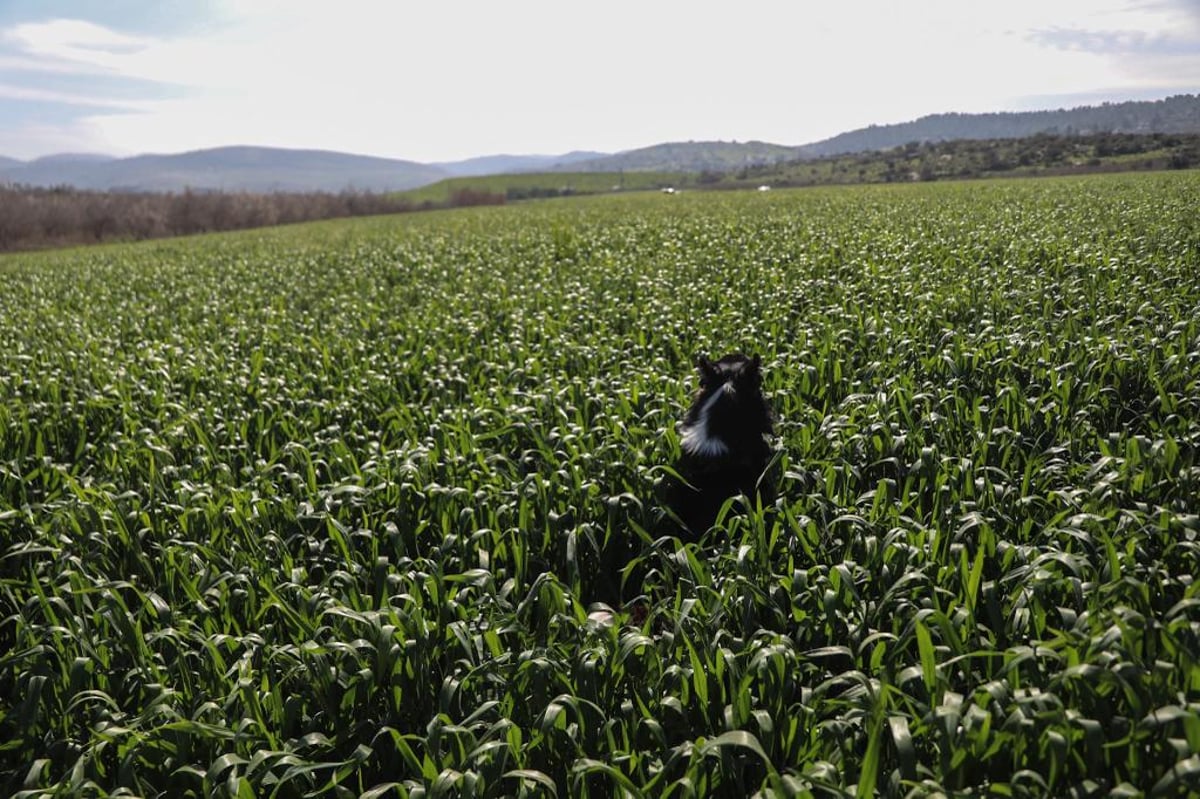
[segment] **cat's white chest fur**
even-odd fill
[[[732,382],[727,382],[711,395],[700,408],[696,422],[681,428],[681,446],[688,454],[704,457],[717,457],[729,453],[729,446],[721,439],[711,434],[708,428],[711,412],[724,396],[732,394],[736,391]]]

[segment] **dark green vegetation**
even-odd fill
[[[1036,181],[910,185],[784,192],[622,196],[331,223],[295,229],[0,260],[0,789],[5,795],[348,796],[872,795],[1169,796],[1200,789],[1200,464],[1200,174],[1171,173]],[[760,351],[779,421],[779,502],[724,521],[725,533],[682,548],[658,514],[654,487],[679,451],[674,426],[687,400],[693,354]],[[587,614],[623,541],[645,578],[611,626]]]
[[[418,206],[430,204],[436,207],[451,203],[465,192],[493,197],[497,203],[519,200],[645,190],[683,186],[696,183],[697,176],[685,173],[644,171],[631,173],[603,172],[578,173],[568,172],[539,172],[450,178],[431,185],[399,193],[397,197]]]
[[[967,140],[919,143],[915,141],[892,149],[748,168],[723,175],[701,177],[701,185],[740,187],[765,183],[783,186],[922,181],[986,177],[1020,177],[1145,170],[1200,168],[1200,134],[1097,134],[1077,137],[1042,134],[1018,139]]]

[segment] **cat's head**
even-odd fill
[[[699,385],[681,428],[681,445],[688,454],[707,457],[721,457],[761,443],[763,435],[772,433],[771,411],[762,393],[761,357],[757,355],[751,357],[736,352],[714,362],[701,355],[695,362],[699,373]]]

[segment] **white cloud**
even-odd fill
[[[74,68],[83,71],[103,70],[119,63],[122,58],[135,54],[148,46],[149,40],[124,34],[86,21],[69,19],[58,19],[46,22],[20,24],[5,32],[5,39],[45,62],[50,69]]]
[[[107,108],[124,105],[118,101],[81,94],[23,87],[4,83],[0,83],[0,98],[50,103],[56,103],[79,106],[95,106]]]

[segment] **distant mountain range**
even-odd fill
[[[558,155],[496,155],[431,164],[326,151],[252,147],[226,147],[169,155],[143,155],[125,158],[83,154],[52,155],[26,163],[0,156],[0,183],[40,186],[70,185],[80,189],[146,191],[214,190],[268,192],[287,191],[401,191],[456,177],[543,171],[598,172],[725,172],[756,166],[897,147],[913,142],[1017,138],[1042,133],[1072,134],[1105,133],[1200,133],[1200,95],[1180,95],[1157,101],[1132,101],[1049,111],[930,115],[900,124],[874,125],[808,144],[792,146],[758,142],[697,142],[667,143],[613,154],[579,151]]]
[[[170,155],[144,155],[126,158],[113,158],[89,155],[56,155],[5,168],[0,165],[0,181],[31,186],[69,185],[82,189],[106,190],[175,191],[184,189],[268,192],[361,190],[366,191],[387,191],[413,188],[446,178],[451,174],[439,167],[407,161],[316,150],[294,150],[260,147],[225,147]]]
[[[439,162],[431,165],[442,169],[454,177],[468,177],[515,173],[548,171],[558,168],[569,168],[575,164],[606,157],[610,154],[590,151],[575,151],[558,156],[548,155],[496,155],[477,157],[455,162]]]

